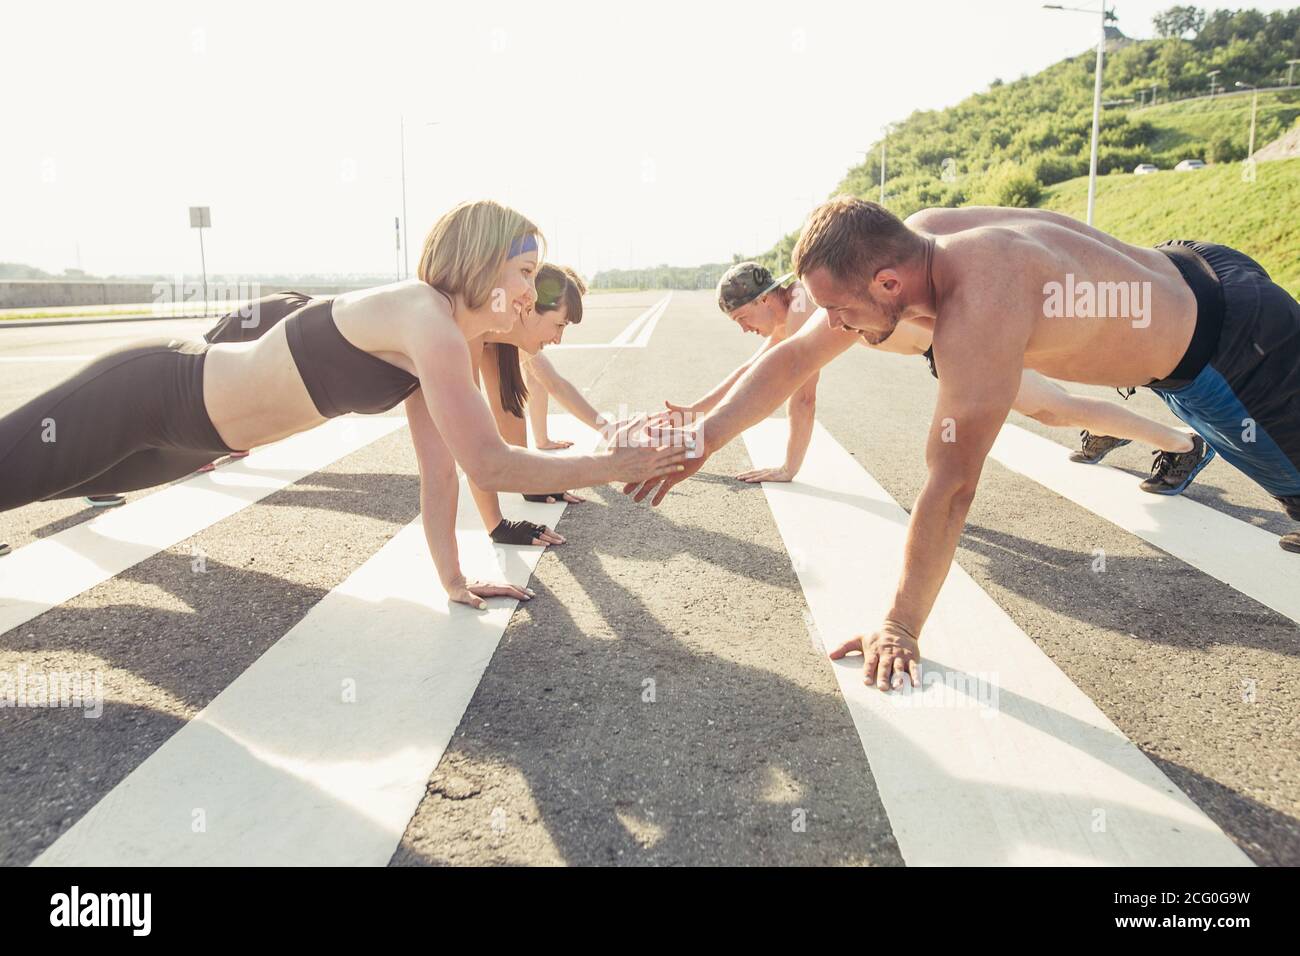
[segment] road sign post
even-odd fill
[[[208,316],[208,289],[206,275],[206,268],[205,253],[203,241],[203,228],[211,228],[210,215],[210,207],[189,207],[190,226],[199,230],[204,302],[204,316]]]

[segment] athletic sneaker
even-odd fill
[[[124,496],[119,494],[111,494],[107,495],[88,496],[84,499],[90,506],[100,508],[114,507],[125,503],[126,500]]]
[[[1101,461],[1107,454],[1115,449],[1131,443],[1129,439],[1122,439],[1101,435],[1094,435],[1085,430],[1080,433],[1082,439],[1081,450],[1070,454],[1070,461],[1081,463],[1095,464]]]
[[[1152,475],[1141,483],[1142,490],[1155,494],[1174,495],[1181,493],[1204,467],[1215,457],[1216,453],[1199,435],[1192,435],[1193,449],[1185,454],[1159,450],[1153,452]]]
[[[1280,536],[1279,541],[1280,547],[1290,552],[1300,553],[1300,532],[1294,532]]]
[[[0,556],[8,555],[11,551],[11,546],[8,544],[0,544]]]

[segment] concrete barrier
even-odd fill
[[[135,281],[4,280],[0,280],[0,309],[91,306],[190,301],[202,303],[202,283],[187,282],[180,290],[173,281],[161,280],[157,282]],[[377,283],[358,284],[245,284],[242,289],[258,288],[257,295],[267,295],[275,292],[292,290],[311,295],[329,295],[369,286]],[[211,293],[235,288],[212,281],[209,285]],[[225,298],[247,298],[246,294],[225,295]],[[213,294],[209,296],[216,302],[219,295]]]

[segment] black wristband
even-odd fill
[[[523,497],[526,501],[534,502],[547,503],[547,498],[553,498],[557,502],[563,502],[564,496],[567,492],[561,491],[561,492],[537,494],[524,494]]]
[[[524,521],[511,521],[504,518],[489,534],[494,542],[503,544],[520,545],[533,545],[535,539],[539,539],[543,533],[549,530],[546,526]]]

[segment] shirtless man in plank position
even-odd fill
[[[950,566],[986,457],[1020,389],[1022,368],[1032,368],[1051,378],[1114,387],[1148,386],[1212,448],[1277,498],[1290,517],[1300,521],[1300,305],[1251,258],[1224,246],[1183,240],[1152,249],[1130,245],[1068,217],[1046,211],[989,207],[922,210],[904,222],[875,203],[844,197],[827,202],[812,213],[793,252],[793,264],[811,297],[827,311],[828,322],[813,322],[759,359],[711,413],[671,438],[696,449],[684,472],[665,480],[624,487],[639,500],[653,492],[656,505],[673,485],[698,470],[707,456],[762,419],[814,373],[860,338],[873,345],[886,341],[903,320],[931,329],[939,386],[926,452],[928,476],[911,512],[901,577],[892,606],[874,632],[848,640],[830,654],[835,660],[857,650],[864,655],[864,681],[885,690],[919,682],[919,637]],[[1281,536],[1282,548],[1300,553],[1300,532]],[[1128,309],[1098,308],[1104,303],[1127,303]],[[1062,309],[1062,289],[1073,297]]]
[[[1111,401],[1072,394],[1039,373],[1025,369],[1012,409],[1050,426],[1081,427],[1082,447],[1070,455],[1070,460],[1094,465],[1112,450],[1138,440],[1155,446],[1151,475],[1140,484],[1143,491],[1164,495],[1180,494],[1216,454],[1199,436],[1148,419]],[[766,353],[797,332],[818,310],[801,283],[786,284],[793,274],[774,279],[768,269],[756,262],[742,262],[731,267],[719,282],[717,293],[719,308],[746,333],[754,332],[766,338],[759,350],[706,395],[689,406],[666,401],[666,410],[651,418],[653,424],[678,423],[705,415],[722,401],[742,375]],[[810,442],[815,416],[818,373],[814,373],[790,396],[788,406],[789,433],[785,461],[781,466],[751,469],[736,477],[749,483],[793,481],[799,471]],[[885,341],[870,348],[926,358],[931,374],[936,375],[930,329],[904,320]]]

